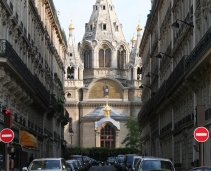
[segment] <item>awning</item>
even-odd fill
[[[20,134],[20,144],[24,146],[29,147],[37,148],[38,146],[37,139],[31,134],[25,131],[21,131]]]

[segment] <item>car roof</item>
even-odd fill
[[[134,160],[136,158],[143,158],[143,156],[133,156]]]
[[[60,160],[64,158],[38,158],[40,159],[35,159],[32,161],[36,161],[47,160]]]
[[[160,160],[167,161],[171,161],[171,160],[167,158],[153,157],[143,157],[142,160]]]
[[[211,168],[211,166],[201,166],[199,167],[191,168],[190,171],[192,170],[204,168]]]

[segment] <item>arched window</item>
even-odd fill
[[[119,50],[118,48],[118,54],[117,52],[118,58],[117,56],[118,62],[118,68],[120,69],[124,69],[125,68],[126,60],[126,51],[123,46],[120,46]]]
[[[114,148],[115,148],[115,132],[113,128],[108,124],[102,129],[101,130],[101,135],[100,133],[101,137],[101,147]]]
[[[99,54],[99,67],[105,67],[103,68],[107,67],[110,67],[111,57],[111,51],[108,47],[104,46],[103,49],[100,49]]]
[[[84,67],[87,68],[92,68],[92,54],[91,50],[85,50],[84,55]]]
[[[142,69],[143,68],[138,67],[137,72],[137,78],[138,80],[141,79]]]
[[[74,79],[74,68],[71,66],[70,65],[67,69],[67,79]]]

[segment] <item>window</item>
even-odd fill
[[[97,11],[97,7],[96,5],[96,9]]]
[[[87,68],[91,68],[92,66],[92,54],[91,50],[85,50],[84,55],[84,67]]]
[[[106,9],[104,4],[103,6],[103,10],[105,10]]]
[[[72,56],[72,53],[70,53],[69,56]]]
[[[116,26],[116,31],[118,31],[118,26]]]
[[[112,5],[111,7],[111,12],[112,10]]]
[[[103,49],[100,49],[99,54],[99,67],[110,67],[111,55],[111,50],[106,46],[105,45]]]
[[[70,65],[67,69],[67,79],[74,79],[74,68],[71,66]]]
[[[90,25],[90,29],[92,32],[92,25]]]
[[[117,54],[118,52],[117,56],[118,64],[118,68],[120,69],[124,69],[125,68],[126,60],[126,51],[123,46],[119,46],[121,47],[119,48]]]
[[[103,30],[106,30],[106,24],[103,24]]]
[[[114,148],[115,146],[115,132],[110,125],[107,124],[101,131],[101,147]]]

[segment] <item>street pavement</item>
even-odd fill
[[[113,166],[109,166],[105,165],[107,166],[93,166],[87,171],[116,171],[116,168]]]

